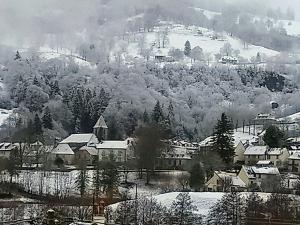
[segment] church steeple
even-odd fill
[[[103,116],[101,115],[97,122],[96,123],[93,128],[94,133],[97,137],[99,141],[106,140],[108,135],[108,126],[107,126]]]

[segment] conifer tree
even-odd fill
[[[82,198],[85,195],[88,185],[90,178],[87,171],[85,166],[81,166],[81,167],[77,175],[75,182],[76,187],[79,191]]]
[[[150,121],[148,113],[146,109],[145,110],[143,114],[143,123],[146,125],[148,125]]]
[[[101,170],[99,162],[96,162],[96,164],[93,176],[93,183],[95,192],[95,196],[98,197],[100,195],[101,181]]]
[[[185,43],[184,54],[185,56],[190,57],[191,53],[191,45],[189,41],[187,40]]]
[[[33,128],[34,128],[35,140],[39,140],[43,134],[42,125],[42,123],[40,118],[37,113],[36,115],[35,113]]]
[[[110,156],[110,160],[106,161],[103,165],[102,178],[101,182],[104,190],[110,202],[111,201],[112,201],[115,195],[118,191],[119,190],[117,190],[120,178],[117,166],[114,160],[114,158],[112,154]]]
[[[14,60],[18,60],[21,59],[21,55],[20,55],[19,51],[17,51],[15,56]]]
[[[157,124],[163,121],[164,119],[164,117],[162,109],[159,101],[158,100],[154,107],[152,115],[153,122],[157,123]]]
[[[265,208],[263,200],[257,193],[253,192],[247,197],[246,202],[245,213],[246,219],[245,224],[247,225],[251,225],[252,221],[251,222],[251,218],[256,218],[254,219],[260,218],[264,218],[264,217],[263,213]]]
[[[212,225],[239,225],[244,223],[245,217],[245,211],[243,198],[241,197],[240,193],[236,192],[230,192],[232,193],[225,194],[220,201],[213,206],[207,218],[207,224]]]
[[[234,146],[233,140],[234,142],[233,135],[233,125],[231,121],[228,118],[225,113],[222,113],[221,119],[219,120],[218,121],[215,130],[213,138],[213,150],[219,153],[220,156],[224,162],[225,163],[226,163],[228,167],[233,162],[234,154],[234,149],[233,144]]]
[[[195,220],[195,216],[193,213],[197,208],[193,203],[189,194],[190,193],[180,193],[173,202],[172,205],[172,210],[171,223],[175,225],[188,225],[193,224],[194,218]],[[199,218],[196,219],[199,220]]]
[[[49,108],[48,105],[45,109],[44,115],[43,115],[42,119],[44,128],[49,129],[53,129],[53,125],[52,116]]]
[[[194,164],[190,172],[190,184],[191,188],[192,188],[198,191],[201,187],[203,187],[205,180],[205,176],[204,171],[200,163],[195,163],[197,164]]]

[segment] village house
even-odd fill
[[[62,159],[64,164],[66,165],[70,165],[74,163],[75,155],[74,151],[71,148],[68,144],[64,143],[60,143],[51,151],[51,155],[50,157],[53,162],[55,162],[58,158]]]
[[[248,146],[248,147],[244,153],[245,163],[247,165],[255,165],[258,161],[267,159],[266,158],[267,146],[256,146],[250,145],[252,146]]]
[[[294,151],[289,151],[290,155],[288,158],[288,170],[292,172],[300,172],[300,151],[298,150]]]
[[[288,161],[289,153],[287,149],[285,148],[269,148],[266,154],[266,160],[268,160],[272,162],[272,164],[279,168],[280,168],[284,167],[284,163]]]
[[[123,141],[103,141],[100,143],[96,145],[97,152],[100,161],[107,160],[109,160],[111,156],[113,156],[115,161],[123,163],[133,158],[134,156],[134,148],[133,150],[134,144],[134,140],[130,138],[127,139]]]
[[[173,169],[186,170],[190,170],[193,165],[192,161],[195,156],[199,153],[199,144],[197,143],[192,143],[184,141],[169,141],[169,146],[171,146],[163,151],[162,152],[161,157],[158,158],[156,164],[156,168],[165,169]]]
[[[234,164],[235,163],[240,164],[244,164],[245,160],[245,156],[244,154],[249,145],[249,141],[247,140],[243,140],[239,141],[239,142],[235,148]]]
[[[68,144],[71,149],[76,151],[77,150],[84,146],[93,146],[95,147],[99,142],[95,134],[91,133],[89,134],[73,134],[61,141],[60,144]]]
[[[241,180],[239,176],[238,177],[236,173],[232,173],[220,171],[215,171],[213,176],[206,182],[205,187],[207,191],[219,192],[236,191],[245,191],[246,189],[246,185],[243,180]]]
[[[271,165],[270,166],[270,162],[263,163],[259,162],[257,165],[253,166],[247,166],[243,165],[238,175],[242,181],[246,184],[247,187],[253,184],[259,185],[257,186],[260,187],[263,180],[271,179],[275,177],[280,175],[278,168]]]

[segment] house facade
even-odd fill
[[[242,166],[242,167],[238,175],[241,180],[245,183],[247,187],[253,184],[255,184],[260,187],[263,180],[266,180],[280,175],[278,168],[273,166],[261,165],[257,165],[253,166]]]
[[[238,191],[245,191],[246,189],[246,185],[242,179],[235,173],[231,173],[222,171],[215,171],[213,177],[212,177],[206,182],[205,187],[207,191],[219,192]]]

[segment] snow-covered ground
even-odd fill
[[[146,42],[146,46],[149,48],[153,47],[154,54],[157,54],[158,52],[163,55],[167,55],[170,49],[177,48],[183,50],[186,41],[188,40],[191,44],[191,48],[198,46],[202,48],[205,53],[210,53],[213,58],[215,54],[218,54],[226,42],[230,43],[233,49],[240,51],[239,56],[249,60],[257,55],[258,51],[261,55],[265,55],[267,57],[271,57],[275,56],[279,54],[279,52],[265,48],[260,46],[250,45],[246,48],[244,48],[243,42],[237,38],[231,37],[225,33],[220,33],[216,34],[212,31],[202,27],[190,26],[186,26],[178,24],[169,25],[168,32],[168,44],[166,44],[165,48],[159,48],[157,38],[158,34],[166,28],[162,27],[156,27],[153,32],[144,33]],[[128,54],[134,57],[139,56],[139,51],[137,43],[131,43],[128,47]],[[219,37],[216,39],[212,38],[217,35]],[[202,34],[198,34],[201,30]]]
[[[280,19],[277,23],[277,26],[281,26],[286,29],[288,35],[295,36],[300,36],[300,21],[281,20]]]
[[[277,119],[280,121],[293,122],[300,122],[300,112],[294,114],[281,118]]]
[[[216,12],[200,8],[193,8],[196,10],[194,11],[201,12],[210,20],[214,18],[216,16],[220,16],[221,14],[220,12]]]

